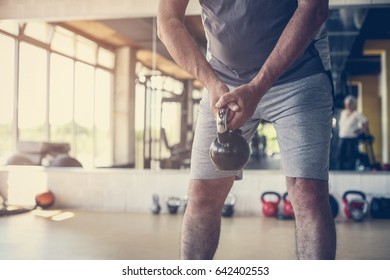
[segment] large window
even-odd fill
[[[18,115],[19,140],[40,141],[46,140],[45,130],[46,116],[47,112],[46,108],[47,94],[47,50],[22,42],[20,46],[19,63],[19,92]]]
[[[76,141],[75,150],[79,160],[90,166],[93,162],[93,133],[94,111],[94,68],[86,64],[77,61],[75,72],[75,105],[74,118],[76,130]]]
[[[113,148],[113,144],[111,140],[112,130],[111,131],[112,116],[111,112],[112,97],[110,93],[112,90],[112,75],[107,71],[100,69],[96,70],[95,95],[95,106],[94,110],[95,130],[95,152],[94,163],[96,166],[100,166],[104,165],[112,160]]]
[[[15,75],[15,39],[0,33],[0,77],[1,81],[0,96],[0,136],[0,163],[5,161],[11,154],[13,149],[13,136],[14,110]]]
[[[49,110],[50,114],[49,116],[50,124],[50,140],[56,142],[65,142],[72,143],[73,115],[73,108],[74,98],[73,94],[74,82],[74,65],[73,60],[64,56],[54,53],[51,56],[50,73],[51,71],[50,80],[50,106]]]
[[[77,158],[85,167],[102,166],[111,166],[113,161],[112,134],[112,110],[113,78],[115,55],[113,51],[85,37],[64,28],[42,22],[31,22],[20,25],[14,22],[0,21],[0,75],[1,79],[0,128],[0,164],[4,163],[7,157],[14,153],[17,141],[38,141],[65,142],[71,144],[71,155]]]

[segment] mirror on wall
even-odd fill
[[[88,20],[74,20],[46,23],[35,21],[24,22],[0,21],[0,75],[4,77],[2,85],[0,111],[0,138],[5,140],[0,143],[0,159],[3,164],[15,151],[18,141],[53,141],[71,143],[71,153],[82,161],[86,167],[115,167],[114,138],[122,135],[113,133],[113,126],[116,121],[113,109],[115,86],[120,78],[115,64],[118,49],[129,47],[135,50],[135,80],[130,82],[136,89],[135,105],[136,109],[135,141],[137,146],[133,162],[128,162],[124,167],[157,168],[188,168],[190,164],[189,157],[199,102],[202,95],[202,86],[174,63],[163,45],[156,35],[155,20],[149,17],[143,18]],[[390,15],[390,6],[361,6],[355,5],[331,8],[326,25],[328,31],[335,99],[332,139],[330,157],[330,170],[339,170],[339,134],[340,116],[344,106],[345,97],[350,95],[356,98],[356,109],[368,119],[369,131],[358,139],[357,149],[358,159],[353,168],[347,171],[387,170],[390,153],[388,116],[389,92],[385,74],[389,67],[384,55],[389,50],[390,28],[386,23]],[[254,169],[281,169],[281,162],[276,131],[270,123],[262,121],[251,143],[251,158],[247,168]],[[185,22],[191,36],[204,54],[206,47],[206,40],[200,16],[188,15]],[[28,109],[32,100],[37,104],[35,110]],[[156,110],[145,109],[146,103]]]

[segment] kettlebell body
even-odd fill
[[[234,208],[236,201],[236,197],[234,194],[230,193],[229,194],[225,200],[224,206],[223,206],[221,214],[224,217],[232,217],[234,213]]]
[[[218,114],[217,121],[217,131],[218,137],[214,139],[210,146],[209,153],[211,159],[214,165],[220,170],[239,170],[243,168],[249,160],[250,150],[249,146],[247,142],[243,136],[241,130],[229,131],[227,127],[227,109],[221,109]]]
[[[283,213],[286,218],[294,218],[294,212],[292,204],[290,200],[288,200],[288,194],[286,191],[283,196],[283,201],[284,205],[283,209]]]
[[[369,205],[367,200],[359,199],[354,199],[349,202],[349,211],[353,220],[357,222],[362,222],[365,218],[367,214]]]
[[[366,215],[368,208],[368,203],[366,200],[366,195],[362,192],[360,191],[353,190],[349,191],[346,191],[343,195],[342,200],[344,204],[344,211],[345,215],[348,219],[352,219],[358,221],[362,221]],[[361,197],[358,199],[349,200],[348,197],[352,195],[359,196]],[[352,210],[354,213],[354,215],[352,215]]]
[[[38,206],[42,208],[42,209],[46,209],[50,207],[54,204],[55,200],[55,196],[54,195],[51,191],[47,191],[36,195],[35,198],[36,206]]]
[[[268,191],[269,192],[264,192],[261,196],[261,201],[263,205],[262,210],[264,216],[267,217],[276,217],[277,213],[278,215],[278,211],[280,200],[281,198],[279,193]],[[269,200],[268,197],[266,200],[266,196],[270,196],[271,195],[276,197],[276,200],[274,201]]]
[[[175,214],[179,211],[178,210],[182,203],[180,198],[176,197],[169,197],[167,201],[167,205],[169,213],[171,214]]]
[[[339,207],[338,203],[336,199],[333,195],[329,194],[329,201],[333,217],[333,218],[337,218],[335,217],[337,216],[339,211]]]

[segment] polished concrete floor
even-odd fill
[[[163,215],[102,212],[42,211],[0,217],[0,260],[29,260],[33,259],[44,260],[85,260],[136,260],[166,260],[179,258],[179,243],[182,214],[171,215],[167,214]],[[294,221],[286,221],[260,217],[241,217],[235,216],[231,218],[223,218],[221,238],[219,248],[214,259],[247,259],[286,260],[295,259]],[[361,223],[356,223],[339,218],[335,221],[338,235],[338,248],[337,259],[360,260],[390,260],[390,220],[377,220],[367,219]]]

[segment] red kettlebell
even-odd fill
[[[294,216],[294,212],[292,204],[290,200],[288,200],[288,194],[286,191],[283,196],[283,201],[284,205],[283,209],[283,213],[286,218],[293,218]]]
[[[263,205],[262,210],[264,216],[267,217],[276,217],[276,216],[278,213],[279,204],[281,199],[280,194],[275,192],[269,191],[265,192],[261,195],[261,201]],[[264,197],[269,196],[271,195],[277,198],[275,199],[277,200],[269,200]]]
[[[351,212],[351,209],[355,209],[363,211],[364,211],[365,204],[361,202],[366,200],[366,196],[363,192],[355,190],[350,190],[352,191],[347,191],[343,194],[342,199],[342,200],[344,204],[344,212],[347,218],[349,219],[353,219]],[[362,198],[359,200],[350,200],[349,201],[348,196],[351,197],[351,195],[359,196]]]

